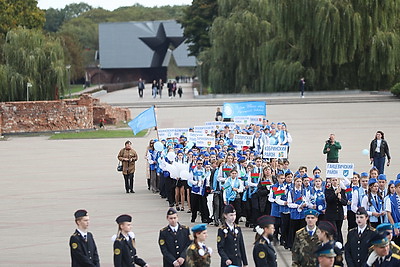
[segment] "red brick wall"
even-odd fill
[[[98,99],[94,99],[89,95],[83,95],[78,99],[74,99],[51,101],[10,102],[0,102],[0,134],[35,132],[59,131],[83,129],[91,129],[102,118],[106,119],[107,124],[114,124],[120,121],[126,121],[130,119],[130,112],[128,109],[114,108],[108,105],[100,103]]]

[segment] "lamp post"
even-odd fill
[[[29,101],[29,88],[33,87],[31,86],[33,85],[29,82],[27,82],[27,88],[26,86],[27,92],[27,101]]]
[[[71,98],[71,94],[70,81],[70,73],[71,65],[67,65],[66,67],[68,76],[68,84],[69,98]]]
[[[100,84],[100,72],[101,66],[99,63],[97,66],[99,71],[98,72],[98,89],[100,90],[101,89]]]

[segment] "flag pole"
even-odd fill
[[[160,141],[159,139],[158,126],[156,112],[156,107],[157,106],[153,105],[154,109],[153,107],[154,113],[154,115],[156,123],[156,127],[155,127],[157,135],[157,139]]]

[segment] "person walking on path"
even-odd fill
[[[328,140],[326,142],[323,150],[323,154],[327,154],[327,163],[338,163],[339,161],[339,150],[342,148],[340,142],[336,141],[335,138],[335,134],[330,134],[330,136]]]
[[[302,77],[299,82],[299,86],[301,94],[301,98],[304,98],[305,85],[305,81],[304,77]]]
[[[375,166],[378,170],[380,175],[384,173],[385,160],[387,156],[388,160],[387,165],[388,167],[390,164],[391,158],[387,141],[384,138],[384,133],[381,131],[377,131],[374,140],[371,141],[370,146],[370,160],[374,167]]]

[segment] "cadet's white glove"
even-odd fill
[[[369,256],[367,261],[367,265],[370,266],[374,265],[373,264],[377,259],[379,257],[375,251],[373,251]]]

